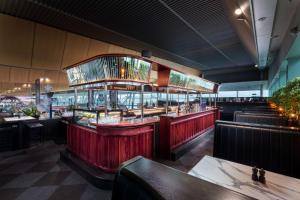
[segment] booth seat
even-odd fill
[[[237,111],[244,111],[242,110],[249,111],[260,111],[269,112],[271,109],[268,105],[267,103],[249,102],[217,102],[217,106],[220,108],[221,116],[221,120],[233,121],[234,112]],[[273,112],[272,110],[271,112]]]
[[[140,156],[138,156],[124,163],[123,164],[116,175],[112,193],[112,200],[166,200],[207,200],[224,199],[247,200],[252,198],[243,195],[215,184],[203,180],[185,173],[166,166],[162,164],[146,159]]]
[[[291,127],[268,125],[248,123],[223,121],[217,120],[215,124],[214,149],[213,155],[216,157],[236,162],[247,165],[254,166],[293,177],[300,178],[300,132],[299,128]]]
[[[269,113],[251,112],[245,112],[238,111],[234,112],[234,121],[239,122],[251,123],[262,124],[274,125],[281,126],[287,126],[288,124],[288,119],[284,117],[274,113]]]

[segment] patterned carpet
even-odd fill
[[[52,142],[48,142],[44,144],[30,149],[11,152],[0,153],[0,199],[7,200],[11,200],[15,199],[20,200],[65,200],[69,199],[76,200],[83,200],[96,199],[107,200],[111,198],[111,191],[107,190],[102,190],[94,187],[70,168],[59,160],[59,151],[64,149],[64,145],[57,145]],[[213,133],[209,133],[203,137],[202,142],[175,162],[163,160],[158,161],[182,171],[186,172],[192,168],[205,155],[211,155],[213,146]]]

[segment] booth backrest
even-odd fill
[[[272,109],[268,107],[263,108],[255,107],[253,108],[245,108],[241,109],[241,111],[248,112],[254,112],[269,113],[274,113],[278,114],[279,112],[276,110]]]
[[[187,174],[150,160],[141,157],[137,157],[124,163],[116,175],[113,188],[112,196],[112,200],[186,200],[196,200],[233,199],[240,200],[245,199],[253,199],[230,190]]]
[[[217,105],[220,109],[221,119],[224,120],[233,121],[233,115],[235,111],[241,111],[245,110],[250,111],[251,109],[251,113],[253,111],[273,112],[274,111],[270,111],[271,109],[268,105],[267,103],[259,103],[251,102],[253,103],[247,102],[217,102]]]
[[[273,113],[260,113],[252,112],[254,113],[249,112],[245,112],[237,111],[234,114],[234,121],[239,122],[251,123],[262,124],[274,125],[281,126],[286,126],[288,125],[288,121],[287,118],[278,115]]]
[[[274,126],[268,125],[223,121],[217,120],[215,124],[214,149],[214,156],[220,158],[244,164],[251,166],[255,166],[279,173],[295,177],[300,178],[300,133],[298,128],[292,127]]]

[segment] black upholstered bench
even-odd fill
[[[287,126],[288,124],[288,120],[287,118],[276,113],[274,113],[248,112],[237,111],[235,112],[234,113],[234,121],[239,122],[251,123],[262,124],[276,125],[283,126]]]
[[[124,163],[117,174],[114,183],[112,195],[112,200],[179,200],[198,200],[233,199],[240,200],[253,199],[215,184],[206,181],[177,170],[171,168],[156,162],[141,157],[137,157]]]
[[[300,178],[300,132],[299,128],[294,127],[278,126],[258,124],[237,122],[230,122],[217,120],[215,124],[214,147],[214,156],[220,158],[248,165],[255,166],[279,173],[295,177]]]

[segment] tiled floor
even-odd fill
[[[0,153],[0,199],[7,200],[15,199],[20,200],[44,200],[48,199],[55,200],[67,200],[69,199],[74,200],[78,199],[85,200],[94,199],[109,200],[111,197],[111,191],[103,190],[94,187],[66,165],[59,160],[59,151],[63,149],[63,145],[57,145],[51,142],[48,142],[43,145],[31,149],[5,153]]]
[[[201,138],[201,142],[194,148],[175,161],[163,160],[157,160],[160,162],[171,167],[179,170],[185,172],[187,172],[197,164],[205,155],[209,155],[212,156],[213,152],[213,134],[214,136],[213,130],[205,135]]]
[[[61,200],[59,199],[66,200],[70,199],[75,200],[79,199],[84,200],[92,199],[107,200],[111,198],[111,191],[98,189],[93,186],[66,165],[59,160],[59,151],[64,149],[64,145],[57,145],[52,142],[48,142],[43,145],[34,148],[12,152],[0,153],[0,199],[7,200],[17,199],[18,200]],[[205,136],[200,144],[176,161],[175,162],[162,160],[161,162],[177,169],[186,172],[194,166],[205,155],[211,155],[213,146],[213,134],[211,133]]]

